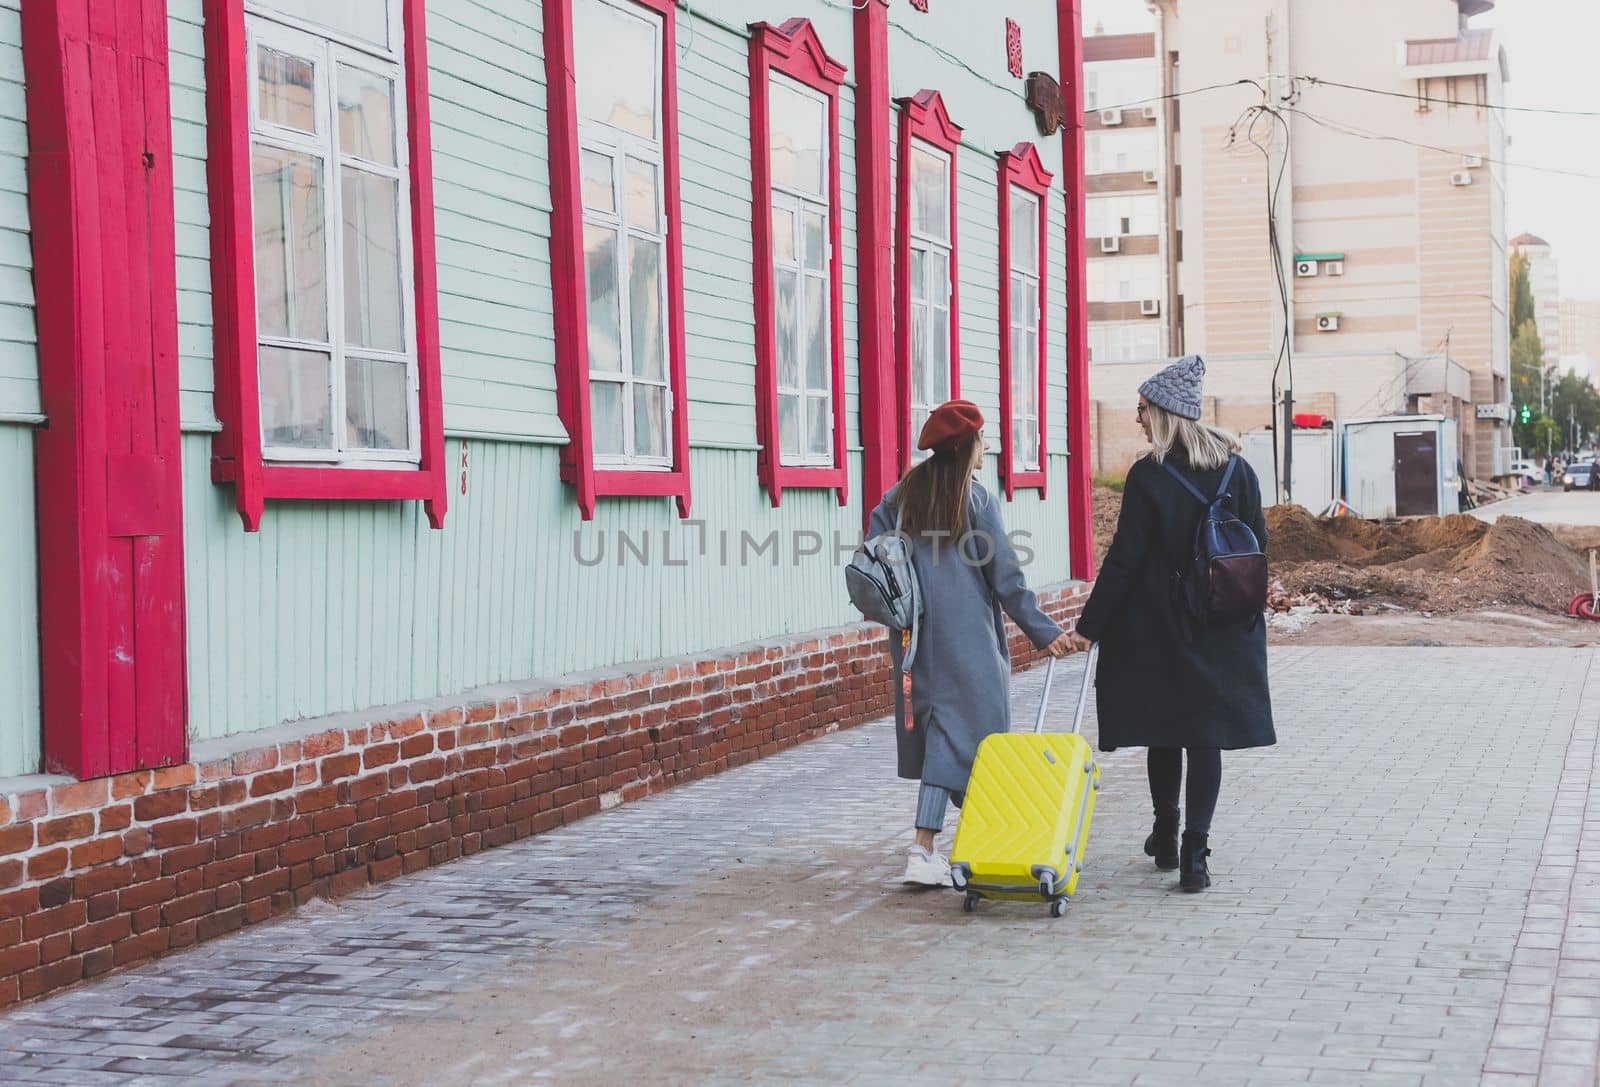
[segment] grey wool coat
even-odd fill
[[[913,563],[925,601],[919,646],[912,668],[912,710],[909,728],[901,685],[895,683],[895,712],[899,776],[946,788],[957,795],[964,794],[977,748],[984,736],[1008,730],[1010,664],[1002,612],[1011,617],[1038,648],[1048,646],[1063,630],[1040,609],[1002,522],[998,501],[976,480],[970,490],[967,535],[958,543],[926,537],[913,539]],[[869,537],[894,530],[898,487],[891,489],[870,516]],[[891,634],[890,650],[898,680],[901,656],[900,636]]]

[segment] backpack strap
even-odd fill
[[[1204,505],[1208,506],[1212,503],[1190,481],[1169,462],[1162,460],[1162,467],[1187,491],[1198,501]]]
[[[1219,500],[1226,496],[1231,479],[1238,459],[1236,455],[1230,455],[1228,462],[1217,493],[1216,499]]]

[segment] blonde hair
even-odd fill
[[[1145,410],[1151,433],[1152,457],[1160,464],[1177,449],[1181,451],[1189,467],[1201,471],[1219,468],[1225,465],[1232,454],[1240,452],[1242,447],[1237,438],[1227,431],[1176,415],[1147,400]]]

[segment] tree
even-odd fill
[[[1510,332],[1515,337],[1526,323],[1535,320],[1534,302],[1528,274],[1530,261],[1526,253],[1519,248],[1513,250],[1510,259],[1510,295],[1511,299]]]
[[[1553,375],[1544,371],[1543,348],[1534,321],[1530,318],[1515,329],[1510,348],[1512,405],[1515,443],[1528,451],[1536,451],[1545,449],[1545,442],[1537,428],[1541,407],[1541,375],[1548,386],[1552,382]],[[1533,407],[1533,416],[1527,424],[1520,421],[1520,409],[1525,403]]]
[[[1587,445],[1591,437],[1600,426],[1600,392],[1587,380],[1574,374],[1566,374],[1551,386],[1549,416],[1558,429],[1558,444],[1574,449]]]

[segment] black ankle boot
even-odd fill
[[[1153,830],[1144,843],[1144,852],[1154,859],[1156,867],[1162,870],[1173,870],[1179,866],[1179,813],[1175,810],[1169,813],[1158,813],[1155,818]]]
[[[1207,847],[1208,835],[1187,830],[1183,835],[1179,858],[1180,886],[1185,892],[1199,892],[1210,886],[1211,881],[1206,860],[1211,851]]]

